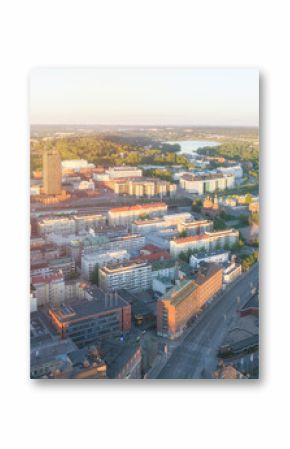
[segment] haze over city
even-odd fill
[[[155,126],[258,126],[259,106],[259,74],[257,70],[244,68],[238,69],[148,68],[40,68],[32,70],[30,77],[30,123],[35,124],[83,124]]]

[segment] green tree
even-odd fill
[[[91,274],[90,279],[91,283],[97,285],[99,285],[99,266],[100,265],[96,264],[94,269]]]

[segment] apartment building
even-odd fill
[[[235,166],[223,167],[219,167],[218,166],[217,171],[224,174],[230,174],[234,176],[236,178],[242,178],[243,176],[243,169],[241,165],[233,165]]]
[[[174,339],[182,334],[188,321],[201,310],[202,306],[218,292],[222,288],[223,274],[223,269],[215,264],[205,264],[198,272],[193,279],[188,279],[182,280],[164,295],[157,301],[157,335]]]
[[[181,232],[185,232],[187,236],[191,235],[195,235],[204,234],[202,233],[213,231],[213,221],[209,220],[198,220],[196,221],[192,221],[180,223],[178,223],[177,228],[178,232],[183,233]]]
[[[118,251],[125,250],[129,252],[129,253],[133,253],[138,251],[145,246],[145,237],[139,234],[126,234],[128,235],[118,237],[110,238],[103,236],[90,236],[83,241],[83,250],[84,254],[98,251],[102,252],[107,251]]]
[[[150,197],[160,195],[160,196],[173,195],[176,191],[176,185],[172,184],[167,181],[161,180],[157,178],[146,178],[142,177],[134,179],[123,178],[111,180],[107,185],[117,194],[125,194],[130,196],[145,197]]]
[[[110,179],[127,178],[143,177],[142,176],[143,172],[141,168],[130,166],[121,166],[117,167],[111,167],[107,169],[105,173],[109,176]]]
[[[125,289],[137,291],[149,289],[152,285],[152,265],[145,262],[132,261],[127,263],[112,265],[108,265],[99,269],[99,286],[104,290],[112,290]]]
[[[216,249],[230,248],[236,244],[239,240],[239,231],[234,229],[227,229],[227,230],[211,232],[206,232],[203,234],[174,239],[170,241],[170,252],[171,256],[176,257],[182,252],[189,250],[196,251],[196,252],[202,250],[206,252],[212,251]]]
[[[62,272],[50,273],[52,272],[43,272],[43,274],[39,274],[31,277],[32,291],[33,289],[37,302],[37,306],[41,306],[50,303],[59,304],[63,302],[65,298],[65,285],[64,276]]]
[[[151,217],[161,216],[167,212],[167,204],[161,202],[159,203],[155,203],[139,204],[131,206],[125,206],[123,207],[110,209],[108,212],[108,217],[109,225],[130,225],[134,221],[140,217],[149,215]]]
[[[106,225],[106,218],[105,216],[100,214],[95,214],[97,215],[87,215],[73,216],[76,226],[76,232],[80,233],[86,231],[87,231],[91,228],[95,229]]]
[[[162,218],[156,218],[141,220],[135,220],[132,224],[132,232],[140,233],[140,234],[144,235],[148,234],[152,232],[157,232],[162,229],[170,227],[177,226],[182,223],[188,220],[192,220],[193,216],[189,213],[185,212],[186,213],[181,213],[164,215]]]
[[[126,250],[98,252],[84,254],[81,259],[81,270],[82,274],[85,279],[90,280],[92,274],[96,266],[100,267],[105,265],[109,263],[113,263],[115,264],[120,263],[130,258],[130,256]]]
[[[106,216],[99,214],[91,214],[89,215],[84,215],[68,217],[47,218],[41,219],[37,222],[38,231],[41,235],[52,234],[50,233],[61,235],[68,235],[77,233],[81,233],[87,231],[91,228],[95,229],[100,228],[106,225]]]
[[[39,220],[37,224],[39,234],[43,236],[47,234],[51,234],[51,233],[63,235],[75,234],[76,230],[76,225],[75,221],[70,217],[66,217],[60,218],[44,218]]]
[[[207,193],[212,193],[218,190],[222,191],[226,189],[233,188],[235,184],[235,176],[231,174],[215,173],[208,173],[201,175],[197,175],[190,173],[184,173],[180,178],[180,186],[187,191],[191,193],[195,193],[201,195]]]
[[[227,251],[220,249],[222,250],[218,250],[208,253],[199,253],[191,255],[189,261],[190,266],[195,268],[200,266],[199,265],[204,262],[209,263],[214,263],[219,264],[227,262],[229,259],[229,251]]]

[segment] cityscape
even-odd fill
[[[200,124],[199,120],[189,116],[162,115],[161,110],[150,110],[146,96],[146,83],[137,108],[134,99],[136,85],[122,84],[128,95],[128,104],[136,107],[134,118],[124,112],[130,107],[120,102],[115,108],[113,100],[100,94],[100,115],[93,125],[88,118],[76,117],[72,120],[50,119],[31,117],[30,140],[30,378],[35,379],[246,379],[259,379],[259,123],[231,121],[230,116],[223,124],[213,120],[214,100],[207,99],[200,113],[206,116],[208,110],[210,123]],[[234,115],[247,116],[240,104],[234,105]],[[164,69],[162,77],[172,79],[172,69]],[[253,83],[258,93],[258,74],[253,70]],[[224,112],[217,110],[217,117],[227,115],[225,93]],[[189,94],[184,107],[184,114],[188,113],[187,101],[193,101]],[[153,74],[142,73],[142,83]],[[111,88],[114,93],[118,87],[118,80]],[[164,88],[164,98],[172,93]],[[193,74],[191,83],[200,82]],[[55,115],[59,118],[60,111],[56,105]],[[91,98],[88,109],[95,106]],[[109,78],[115,77],[111,68]],[[131,69],[132,77],[139,76]],[[235,69],[229,76],[235,77]]]

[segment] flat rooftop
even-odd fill
[[[138,204],[130,206],[126,206],[117,208],[113,208],[109,210],[109,213],[117,213],[138,211],[142,212],[143,210],[150,209],[155,209],[166,208],[167,210],[167,204],[165,203],[160,202],[158,203],[152,203]]]
[[[140,262],[136,261],[127,261],[129,262],[124,262],[116,264],[108,264],[108,265],[101,268],[100,271],[102,271],[107,274],[111,274],[128,270],[130,270],[135,268],[139,268],[148,266],[148,263],[143,261]]]
[[[200,260],[208,257],[212,257],[224,254],[229,254],[229,251],[224,250],[222,249],[214,251],[210,252],[207,252],[197,253],[191,256],[198,260]]]
[[[69,305],[53,306],[50,309],[57,318],[61,323],[67,323],[72,322],[76,320],[88,318],[97,314],[104,312],[121,308],[128,306],[128,303],[117,294],[110,293],[106,293],[99,289],[94,290],[94,299],[87,301],[77,302]]]
[[[239,231],[234,229],[228,229],[221,231],[205,232],[204,234],[179,238],[172,240],[175,244],[181,244],[203,240],[208,240],[212,238],[220,237],[230,235],[234,236],[238,236],[239,235]]]
[[[46,363],[53,360],[58,359],[61,361],[66,362],[68,353],[77,349],[76,345],[72,342],[71,338],[66,340],[51,341],[37,348],[33,349],[30,354],[30,360],[31,368],[38,365]]]

